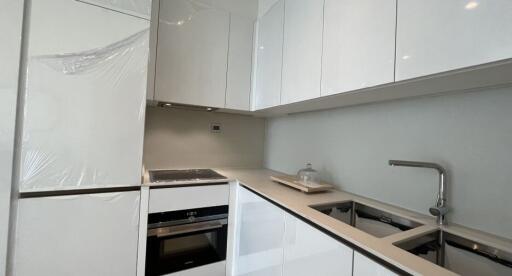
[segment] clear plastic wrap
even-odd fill
[[[22,161],[20,168],[20,191],[57,189],[75,187],[120,186],[140,184],[142,149],[149,40],[149,30],[144,30],[119,41],[101,48],[74,53],[32,56],[28,62],[25,97],[23,136],[21,149]]]
[[[18,213],[15,248],[16,255],[13,275],[18,276],[65,275],[82,276],[105,275],[134,275],[136,271],[140,205],[140,192],[135,190],[130,192],[90,194],[20,199],[18,207]]]
[[[149,20],[151,15],[151,0],[76,0],[76,1],[94,5],[112,10],[118,11],[124,13],[147,19]]]

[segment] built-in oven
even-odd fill
[[[228,213],[228,205],[149,214],[148,219],[148,225],[146,255],[146,276],[161,275],[166,275],[171,273],[226,260]]]

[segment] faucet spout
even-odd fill
[[[435,206],[429,209],[429,212],[433,215],[437,217],[437,222],[440,226],[445,224],[445,215],[448,211],[446,204],[446,193],[447,175],[447,171],[440,165],[436,163],[424,162],[415,161],[393,160],[389,160],[389,165],[392,166],[415,167],[416,168],[427,168],[436,170],[438,172],[439,176],[438,194]]]

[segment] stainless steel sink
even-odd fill
[[[456,273],[463,275],[512,275],[512,254],[496,248],[443,231],[436,231],[413,239],[401,242],[395,243],[396,246],[425,259],[433,263],[446,268]]]
[[[341,221],[357,228],[379,238],[418,227],[423,224],[372,207],[353,201],[345,201],[347,202],[326,203],[328,204],[315,205],[309,206],[312,208]]]

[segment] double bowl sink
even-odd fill
[[[402,241],[393,244],[398,247],[422,258],[430,262],[462,275],[512,275],[512,254],[491,246],[487,245],[441,230],[436,230]],[[363,231],[376,237],[381,238],[422,226],[422,223],[354,201],[344,201],[310,206],[311,208]]]

